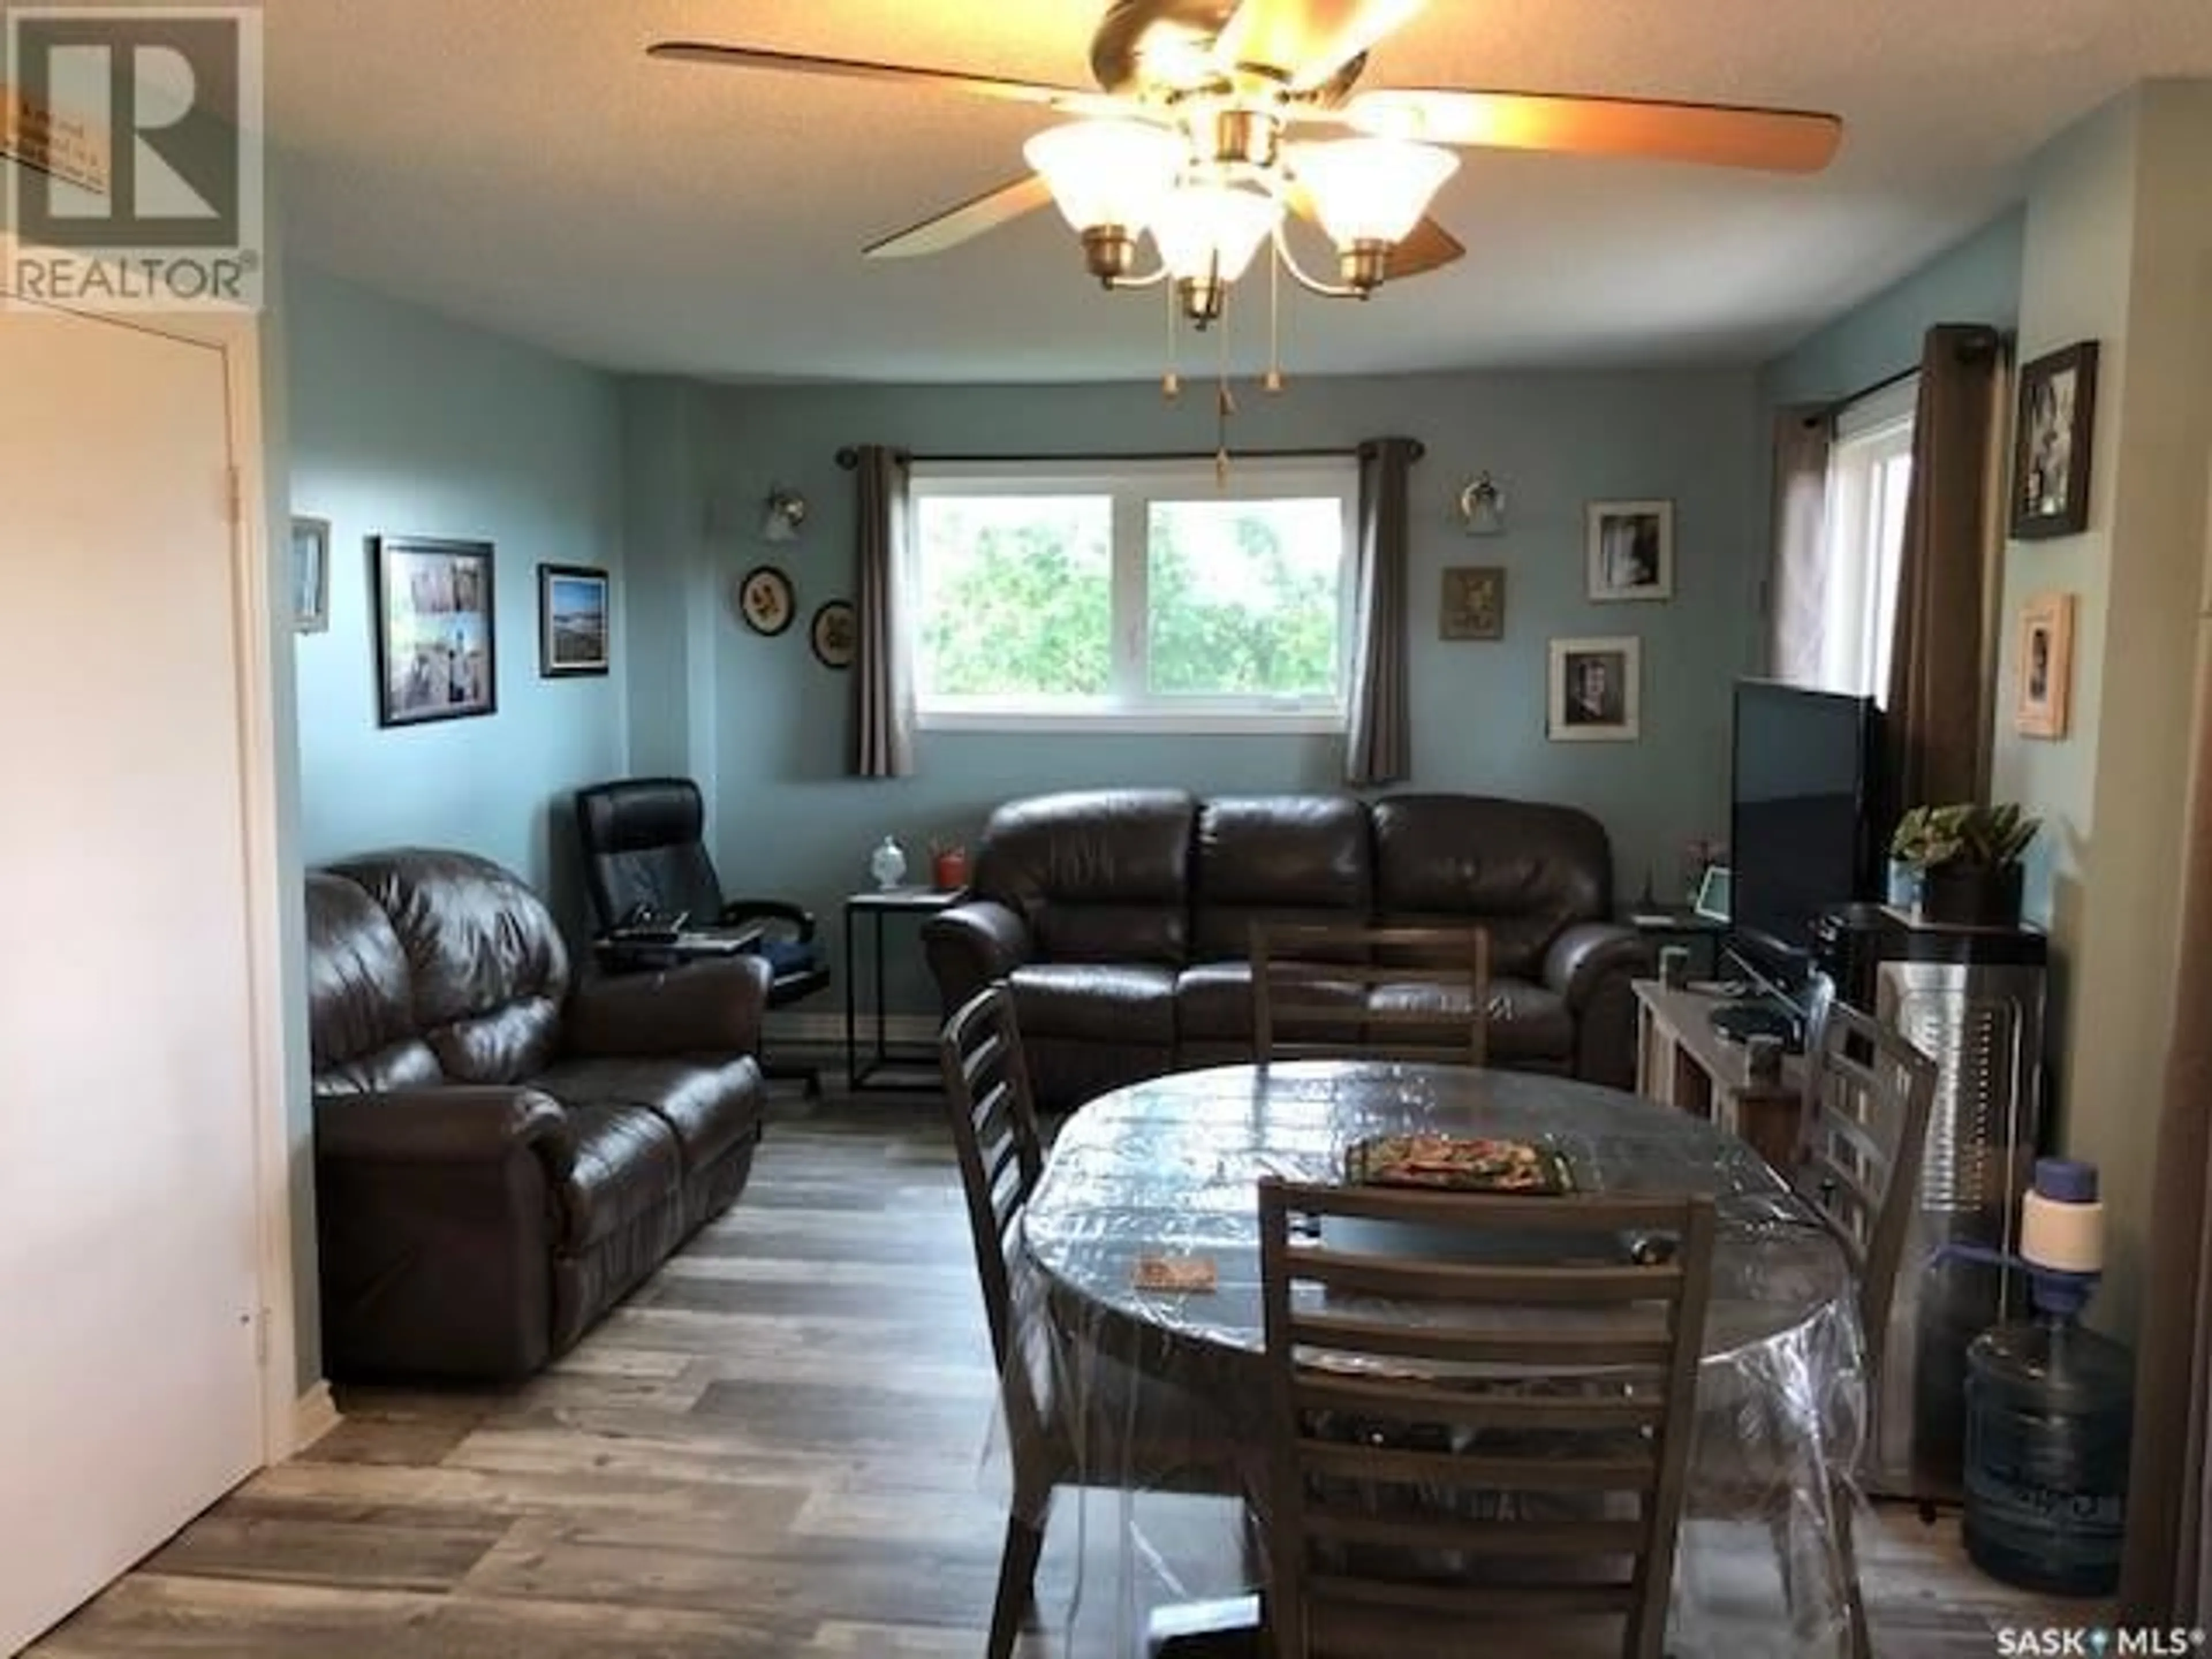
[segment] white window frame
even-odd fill
[[[1911,459],[1914,433],[1918,376],[1913,375],[1854,403],[1838,415],[1828,471],[1825,598],[1820,683],[1826,688],[1887,702],[1888,660],[1898,588],[1903,508],[1910,468],[1894,465]]]
[[[932,696],[925,690],[918,638],[908,642],[915,653],[916,723],[922,730],[1040,732],[1113,732],[1170,734],[1341,732],[1346,715],[1356,631],[1358,463],[1350,453],[1339,456],[1232,457],[1224,478],[1211,459],[1146,461],[1109,459],[1030,463],[916,461],[908,478],[918,522],[909,556],[920,561],[919,505],[924,499],[965,496],[1103,495],[1112,501],[1112,690],[1100,697],[989,697]],[[1152,693],[1147,685],[1150,506],[1153,501],[1265,500],[1334,497],[1341,507],[1342,548],[1338,579],[1339,687],[1328,696],[1205,696]],[[918,563],[907,591],[920,592]]]

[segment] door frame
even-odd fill
[[[273,307],[252,314],[116,313],[39,301],[47,309],[214,349],[222,359],[232,480],[232,605],[240,650],[237,667],[250,1010],[258,1310],[257,1348],[263,1467],[282,1462],[336,1423],[325,1381],[301,1389],[295,1302],[289,1101],[305,1096],[305,1054],[294,1054],[288,1030],[286,870],[297,866],[296,812],[286,813],[279,744],[279,687],[289,684],[289,617],[280,633],[272,547],[289,546],[289,508],[273,499],[262,380],[264,360],[281,364],[282,354],[267,347],[278,322]],[[0,291],[18,242],[0,226]],[[277,538],[279,509],[284,512],[283,538]]]

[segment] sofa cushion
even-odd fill
[[[1385,798],[1373,806],[1377,920],[1385,926],[1482,924],[1490,932],[1492,972],[1500,976],[1539,979],[1550,941],[1573,921],[1608,919],[1611,899],[1610,846],[1598,821],[1577,809],[1480,797],[1450,795],[1401,795]]]
[[[632,1224],[660,1206],[678,1206],[683,1164],[675,1133],[656,1114],[639,1108],[579,1102],[568,1106],[576,1139],[575,1164],[561,1194],[569,1218],[568,1249],[581,1251]]]
[[[1018,1020],[1025,1037],[1081,1039],[1109,1043],[1171,1047],[1176,1036],[1176,975],[1165,969],[1125,963],[1047,963],[1018,967],[1011,978]]]
[[[1121,962],[1181,965],[1188,951],[1188,876],[1195,802],[1186,792],[1163,790],[1079,792],[1036,798],[1001,806],[991,817],[978,854],[973,884],[975,896],[1004,903],[1024,920],[1041,961],[1062,963]]]
[[[1255,1026],[1250,963],[1217,962],[1197,964],[1178,976],[1176,994],[1177,1034],[1180,1043],[1237,1043],[1249,1053]],[[1279,1036],[1293,1041],[1354,1042],[1358,1037],[1364,990],[1358,981],[1320,979],[1299,982],[1297,999],[1301,1009],[1341,1005],[1344,1019],[1323,1024],[1310,1020],[1279,1021]]]
[[[342,878],[311,872],[306,882],[307,966],[313,1087],[319,1093],[371,1092],[434,1085],[442,1081],[437,1060],[415,1026],[406,952],[388,917],[362,888]]]
[[[544,1068],[557,1047],[559,1011],[570,981],[566,948],[544,903],[520,878],[490,860],[460,852],[404,849],[332,864],[329,872],[358,884],[384,909],[404,950],[410,975],[415,1022],[450,1079],[467,1083],[516,1084]]]
[[[1249,957],[1252,927],[1256,923],[1364,922],[1373,902],[1372,847],[1369,811],[1364,803],[1350,796],[1224,797],[1207,801],[1199,809],[1193,881],[1192,959],[1200,963]]]
[[[686,1173],[707,1168],[755,1134],[761,1117],[757,1069],[750,1059],[735,1058],[714,1066],[669,1058],[571,1058],[558,1061],[530,1080],[532,1085],[565,1103],[629,1107],[653,1113],[673,1132],[681,1150]]]

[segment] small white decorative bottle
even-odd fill
[[[908,868],[906,856],[893,836],[887,835],[875,849],[870,860],[869,868],[880,890],[887,891],[897,888]]]

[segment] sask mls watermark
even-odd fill
[[[137,312],[259,309],[264,283],[263,40],[260,11],[245,7],[132,7],[10,3],[5,7],[4,55],[0,57],[0,230],[7,231],[0,289],[10,308],[29,302]]]

